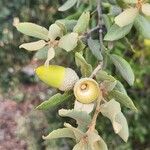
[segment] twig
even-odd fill
[[[102,13],[101,0],[97,0],[97,5],[98,19],[99,33],[100,49],[100,51],[103,51],[104,49],[103,38],[103,34],[102,36],[103,31],[102,26],[103,28],[102,19],[103,21],[102,17]]]
[[[89,132],[93,132],[95,130],[96,122],[98,115],[100,111],[100,106],[101,98],[98,98],[96,107],[92,120],[90,126],[89,124],[89,128],[87,132],[88,133]]]
[[[100,62],[98,66],[95,68],[90,77],[90,78],[94,78],[92,77],[96,76],[97,72],[102,69],[103,62]]]

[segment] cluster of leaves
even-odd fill
[[[128,8],[114,19],[114,16],[110,16],[109,14],[98,14],[98,16],[102,17],[102,23],[97,24],[99,25],[89,31],[89,23],[96,19],[91,17],[90,16],[90,12],[86,11],[82,13],[78,20],[66,19],[62,20],[58,20],[47,29],[38,25],[31,23],[20,23],[16,26],[19,31],[29,36],[35,37],[41,39],[35,42],[22,44],[19,48],[24,48],[30,51],[37,51],[36,56],[42,55],[43,51],[47,53],[47,58],[45,64],[46,66],[49,65],[49,61],[55,56],[55,52],[58,49],[63,49],[68,52],[72,51],[75,55],[75,61],[78,68],[79,66],[82,77],[89,77],[94,71],[94,67],[101,62],[107,64],[108,59],[112,62],[121,75],[127,82],[129,85],[133,85],[135,79],[134,74],[128,62],[117,54],[113,54],[112,51],[115,47],[115,41],[124,38],[128,42],[129,46],[131,44],[125,36],[130,32],[133,26],[139,31],[144,38],[150,38],[149,32],[147,32],[150,25],[150,23],[144,16],[139,14],[138,10],[141,10],[141,6],[142,8],[142,12],[147,15],[150,15],[147,7],[149,8],[149,4],[144,4],[142,5],[142,1],[138,1],[138,3],[134,1],[130,1],[126,2],[122,1],[122,3],[117,3],[119,8],[124,8],[132,6],[137,8]],[[103,66],[102,70],[96,72],[95,76],[96,80],[99,84],[105,94],[104,97],[106,101],[100,105],[100,111],[102,115],[110,119],[115,133],[117,134],[126,142],[128,138],[129,134],[127,122],[125,117],[121,111],[120,104],[129,108],[134,111],[138,111],[137,110],[131,99],[128,95],[122,83],[118,80],[112,76],[107,73],[105,68]],[[77,143],[73,149],[75,150],[80,149],[107,149],[107,146],[96,130],[92,131],[88,128],[92,121],[91,116],[85,111],[88,108],[84,105],[86,109],[81,109],[79,110],[75,108],[71,110],[65,110],[63,109],[59,111],[59,115],[65,117],[70,117],[76,120],[77,124],[77,128],[67,123],[64,124],[65,128],[55,130],[45,137],[42,138],[47,139],[52,139],[64,137],[75,139],[76,143]],[[48,109],[57,105],[58,105],[67,100],[69,100],[73,97],[73,93],[71,91],[63,94],[58,93],[52,97],[47,101],[44,102],[37,107],[39,109]],[[68,0],[64,5],[59,8],[59,11],[64,11],[74,6],[78,1],[74,1]],[[104,37],[104,42],[102,38],[101,40],[102,33],[98,34],[100,35],[92,34],[96,31],[100,31],[103,30],[103,25],[107,29],[107,33]],[[110,3],[102,3],[100,6],[110,7]],[[96,4],[92,3],[90,7],[94,8]],[[112,20],[114,20],[114,25]],[[99,0],[98,3],[100,4]]]

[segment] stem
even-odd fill
[[[102,31],[103,33],[102,24],[102,11],[101,4],[101,0],[97,0],[97,5],[98,19],[99,33],[99,37],[100,45],[100,47],[101,45],[100,50],[103,51],[103,46],[104,48],[103,42],[103,38]]]
[[[100,62],[98,66],[95,68],[90,77],[90,78],[94,78],[92,77],[96,76],[97,72],[102,69],[103,62]]]
[[[105,49],[103,42],[103,38],[102,31],[103,33],[102,26],[103,28],[102,19],[102,13],[101,0],[97,0],[97,4],[98,20],[99,36],[100,46],[100,50],[102,53]],[[100,107],[101,97],[100,97],[97,99],[97,103],[95,111],[91,122],[89,126],[89,128],[87,132],[87,133],[90,132],[94,132],[95,128],[98,115],[100,111]],[[98,66],[95,68],[90,77],[93,78],[97,73],[101,68],[102,70],[103,62],[104,61],[100,62]]]
[[[87,133],[89,132],[93,132],[95,130],[96,122],[98,115],[100,111],[100,106],[101,98],[98,98],[96,108],[91,122],[88,130]]]

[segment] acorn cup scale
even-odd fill
[[[48,85],[52,87],[57,88],[62,91],[67,91],[72,89],[74,85],[79,79],[78,75],[76,73],[73,69],[69,68],[61,67],[63,66],[53,65],[46,66],[42,65],[44,66],[39,66],[39,67],[35,69],[35,71],[37,75],[40,79],[41,80]]]
[[[99,98],[103,97],[102,96],[102,94],[98,84],[94,79],[88,78],[83,78],[81,79],[75,83],[74,90],[74,94],[77,100],[82,103],[84,104],[88,104],[93,102]]]

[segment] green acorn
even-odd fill
[[[52,87],[54,87],[60,89],[62,91],[67,91],[73,88],[74,84],[79,80],[79,78],[75,71],[70,68],[66,68],[61,66],[55,65],[49,65],[48,67],[43,65],[43,66],[38,67],[35,71],[37,75],[43,82]]]
[[[98,83],[94,80],[90,78],[83,78],[78,81],[76,83],[74,87],[74,94],[77,100],[82,103],[87,104],[91,103],[96,100],[97,100],[98,97],[102,95],[102,94],[99,87]]]

